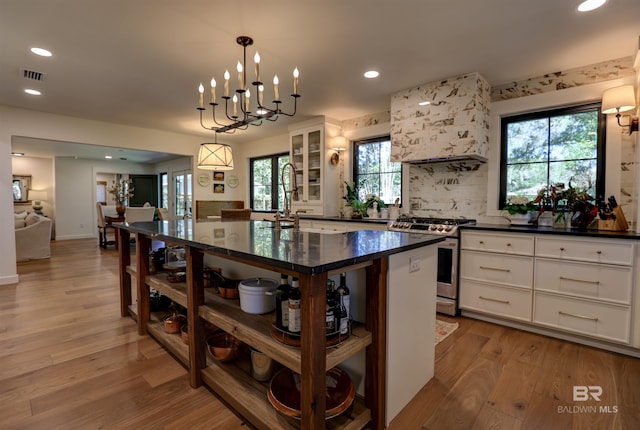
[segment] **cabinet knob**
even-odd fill
[[[595,251],[598,253],[596,254],[600,254],[603,252],[600,250]]]
[[[507,245],[506,243],[507,247],[511,247],[511,243],[507,243]]]
[[[479,242],[480,244],[484,244],[484,241],[480,240]]]
[[[564,251],[565,249],[566,248],[562,247],[561,246],[560,251]]]

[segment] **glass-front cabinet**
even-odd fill
[[[338,166],[329,166],[325,134],[329,125],[323,121],[318,124],[299,128],[290,127],[290,155],[291,161],[295,167],[295,177],[298,193],[297,200],[293,199],[291,206],[292,212],[299,210],[305,210],[307,214],[320,215],[335,215],[335,208],[338,204],[325,197],[332,195],[328,188],[335,188],[335,192],[338,193],[337,177],[339,173]]]

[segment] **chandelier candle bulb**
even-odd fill
[[[224,88],[224,95],[225,97],[229,97],[229,84],[230,74],[228,70],[225,70],[224,77],[225,81]]]
[[[259,89],[258,96],[258,102],[259,106],[262,106],[263,104],[264,91],[264,87],[263,85],[259,85],[258,91]]]
[[[214,78],[212,78],[211,81],[211,103],[216,103],[216,93],[215,95],[216,89],[216,82]]]
[[[237,117],[237,105],[238,99],[237,95],[234,94],[233,99],[233,117]]]
[[[237,67],[238,75],[238,80],[239,90],[243,90],[244,89],[243,84],[243,68],[242,64],[238,61]]]
[[[250,112],[250,91],[251,90],[247,89],[245,95],[245,112]]]
[[[203,102],[203,98],[204,88],[201,82],[198,89],[199,91],[199,107],[202,108],[204,103]]]
[[[279,100],[279,81],[277,75],[275,75],[273,80],[274,88],[274,96],[276,101]]]
[[[260,74],[259,70],[260,60],[260,56],[258,52],[256,50],[256,53],[254,57],[255,66],[256,82],[259,83],[260,81]]]
[[[297,68],[298,67],[296,67],[293,72],[294,81],[293,82],[293,91],[294,95],[297,95],[298,93],[298,82],[299,72]]]

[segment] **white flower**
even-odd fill
[[[527,197],[519,196],[513,196],[509,197],[509,204],[516,205],[526,205],[529,201]]]

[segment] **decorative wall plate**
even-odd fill
[[[232,188],[234,188],[238,186],[239,182],[239,180],[237,176],[235,175],[229,175],[227,178],[227,185]]]
[[[209,174],[200,174],[197,180],[199,185],[204,187],[209,185],[211,180]]]

